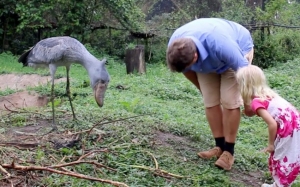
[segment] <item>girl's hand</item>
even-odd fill
[[[249,110],[244,110],[242,111],[246,116],[251,117],[255,115],[255,111],[254,113],[251,109]]]
[[[255,115],[255,113],[249,105],[244,104],[244,110],[242,111],[243,113],[244,114],[249,117],[251,117]]]
[[[273,153],[275,149],[274,145],[268,145],[268,147],[267,147],[262,151],[265,153],[269,152],[267,153]]]

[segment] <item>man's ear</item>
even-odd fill
[[[198,54],[199,53],[195,52],[193,60],[193,63],[197,62],[198,58]]]

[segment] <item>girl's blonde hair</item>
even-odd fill
[[[264,100],[268,99],[273,98],[278,94],[270,88],[267,84],[267,81],[262,69],[254,65],[249,65],[238,69],[238,70],[236,74],[236,78],[240,89],[241,95],[243,99],[245,104],[250,105],[251,102],[254,97],[260,98],[260,99]]]

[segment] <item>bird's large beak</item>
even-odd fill
[[[101,81],[100,81],[97,83],[96,84],[93,89],[94,89],[94,93],[95,99],[99,107],[102,107],[104,103],[104,97],[107,87],[108,84],[106,83],[101,83]]]

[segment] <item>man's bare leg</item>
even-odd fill
[[[206,117],[208,121],[212,134],[214,138],[223,137],[224,137],[223,128],[223,124],[222,109],[220,105],[216,105],[218,106],[210,107],[205,109],[206,115]]]
[[[199,151],[198,156],[204,159],[209,159],[215,157],[220,157],[224,149],[225,144],[225,140],[223,131],[222,116],[222,109],[220,105],[216,105],[216,106],[206,108],[205,110],[207,119],[213,136],[215,140],[215,147],[209,150],[200,152]]]
[[[226,143],[224,144],[228,144],[230,145],[225,145],[225,149],[229,149],[225,151],[227,151],[231,153],[233,156],[234,152],[234,146],[236,139],[240,122],[241,114],[240,108],[234,109],[227,109],[223,108],[223,125],[225,140]]]
[[[237,134],[240,122],[241,116],[240,108],[234,109],[227,109],[223,108],[223,121],[224,127],[223,125],[225,138],[226,141],[234,143],[236,139]]]
[[[227,109],[223,108],[223,121],[224,125],[223,126],[225,138],[225,142],[224,151],[217,161],[215,163],[216,166],[225,170],[231,170],[231,168],[234,162],[234,150],[235,142],[239,126],[240,120],[240,110],[239,108],[235,109]]]

